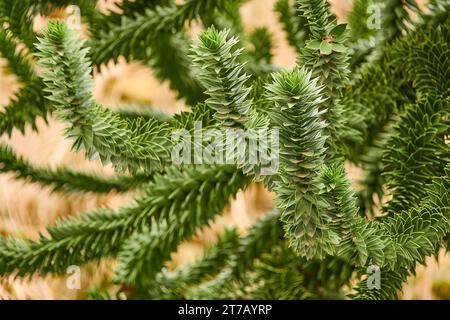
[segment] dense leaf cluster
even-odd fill
[[[35,119],[52,113],[66,124],[65,135],[74,141],[73,150],[84,149],[87,159],[100,158],[104,164],[113,163],[118,175],[106,178],[62,168],[54,170],[35,167],[7,146],[0,146],[0,172],[13,172],[17,178],[42,184],[60,192],[123,192],[139,189],[135,202],[116,211],[106,208],[59,220],[36,240],[0,237],[0,276],[64,273],[68,266],[109,257],[118,258],[115,282],[122,284],[131,298],[229,298],[278,299],[345,298],[344,286],[349,285],[352,274],[363,280],[369,266],[381,268],[381,288],[372,289],[361,279],[351,297],[358,299],[393,299],[415,267],[444,246],[450,231],[450,64],[450,0],[430,1],[426,13],[420,11],[415,1],[391,0],[355,0],[347,25],[338,24],[325,0],[277,0],[275,7],[289,42],[298,54],[298,67],[285,71],[272,64],[271,36],[266,28],[258,28],[247,36],[240,21],[239,8],[243,1],[185,0],[181,5],[169,0],[125,1],[119,5],[121,13],[101,14],[90,1],[62,0],[18,1],[0,0],[0,56],[7,61],[7,71],[16,75],[22,87],[0,114],[0,134],[10,135],[13,129],[23,130],[28,125],[36,130]],[[172,164],[173,132],[178,129],[194,132],[196,120],[206,129],[249,130],[278,129],[280,168],[275,175],[261,176],[246,164]],[[190,106],[190,110],[171,116],[150,110],[141,115],[126,109],[116,113],[96,103],[92,97],[93,69],[120,56],[144,62]],[[258,179],[276,194],[276,208],[259,219],[243,236],[231,228],[218,235],[218,242],[206,250],[202,258],[188,266],[170,271],[165,266],[172,252],[226,209],[229,199]],[[62,21],[51,21],[42,34],[33,32],[32,21],[35,14],[46,14],[70,4],[79,5],[90,39],[84,40]],[[360,190],[354,190],[344,170],[346,161],[361,167],[364,173]],[[368,7],[378,6],[381,13],[380,30],[368,27]],[[381,208],[382,217],[373,218],[375,194],[389,199]],[[196,40],[189,39],[188,28],[194,20],[204,27]],[[249,40],[248,50],[239,42]],[[108,296],[97,292],[94,296]]]

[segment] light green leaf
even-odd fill
[[[341,53],[346,51],[348,49],[345,46],[339,43],[332,43],[331,46],[333,51],[337,52],[341,52]]]
[[[307,43],[305,47],[309,49],[316,50],[320,49],[321,41],[317,40],[312,40]]]
[[[339,24],[331,30],[330,35],[331,33],[334,37],[338,37],[344,34],[345,30],[346,30],[347,24]]]
[[[332,48],[330,44],[326,41],[325,40],[321,42],[320,47],[320,53],[323,55],[328,55],[332,53]]]

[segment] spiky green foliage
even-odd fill
[[[393,267],[389,270],[383,271],[381,279],[382,285],[379,290],[372,290],[367,287],[367,281],[362,281],[359,285],[356,297],[358,299],[395,299],[397,295],[397,291],[401,289],[402,285],[406,280],[407,276],[413,273],[417,262],[425,265],[425,257],[434,255],[441,244],[450,231],[449,209],[450,193],[450,165],[447,165],[446,171],[446,175],[435,179],[431,184],[426,187],[427,195],[420,204],[402,213],[390,218],[385,222],[387,231],[393,239],[395,244],[396,260]]]
[[[350,47],[349,49],[351,57],[350,60],[350,64],[353,69],[357,69],[363,62],[369,59],[373,59],[375,55],[374,51],[377,47],[377,44],[381,42],[383,38],[381,32],[381,6],[379,2],[375,0],[355,0],[352,5],[352,9],[349,13],[347,18],[350,31],[349,36]]]
[[[352,54],[351,63],[353,67],[357,67],[366,60],[373,60],[380,56],[384,44],[393,42],[396,39],[406,34],[413,28],[413,23],[420,11],[419,7],[416,1],[390,0],[386,1],[376,0],[358,0],[354,2],[348,18],[349,24],[351,29],[350,36],[352,44],[351,48]]]
[[[350,28],[350,40],[353,42],[357,42],[363,39],[366,40],[374,36],[376,36],[377,30],[374,25],[373,28],[370,24],[376,22],[370,20],[374,13],[377,3],[373,0],[355,0],[352,6],[352,9],[349,13],[348,18],[348,24]]]
[[[448,21],[450,9],[450,2],[449,0],[445,0],[439,1],[433,0],[435,1],[429,1],[428,6],[428,12],[422,13],[421,12],[422,19],[426,22],[424,23],[435,25],[441,23],[445,23],[447,19]]]
[[[297,68],[290,72],[277,73],[273,75],[273,83],[267,87],[269,97],[274,103],[270,116],[272,123],[280,129],[280,159],[282,172],[280,181],[276,182],[275,189],[277,193],[277,203],[282,213],[281,219],[284,223],[284,227],[291,246],[303,256],[308,258],[323,257],[327,254],[332,254],[338,241],[337,235],[327,226],[328,218],[322,207],[321,199],[317,195],[318,189],[314,181],[318,171],[323,164],[325,156],[325,144],[326,138],[324,131],[326,124],[321,118],[320,106],[323,101],[321,94],[321,89],[318,85],[318,79],[311,79],[311,73],[304,69]]]
[[[233,231],[227,231],[223,236],[219,236],[218,243],[208,250],[201,259],[185,268],[176,270],[172,272],[163,269],[148,285],[140,288],[142,296],[156,298],[162,296],[166,298],[202,298],[209,297],[224,298],[231,294],[227,289],[230,284],[242,281],[244,273],[253,269],[256,256],[260,257],[267,252],[282,239],[282,230],[279,219],[279,213],[276,209],[266,214],[253,225],[246,236],[240,237]]]
[[[377,206],[376,201],[381,202],[384,192],[383,187],[385,183],[385,178],[382,174],[383,170],[382,156],[384,148],[387,144],[391,134],[393,122],[391,120],[385,127],[381,129],[379,133],[373,137],[373,144],[366,147],[366,152],[360,159],[359,164],[364,173],[363,177],[358,181],[363,187],[357,192],[358,200],[358,206],[360,209],[361,214],[368,214],[372,216],[375,212]]]
[[[46,91],[49,95],[47,97],[52,103],[59,117],[71,125],[66,131],[67,136],[75,139],[73,150],[84,149],[88,158],[99,157],[105,163],[111,162],[120,169],[127,169],[134,171],[141,169],[148,171],[160,170],[163,162],[169,157],[169,148],[170,142],[166,126],[153,119],[146,121],[141,118],[130,121],[125,120],[96,104],[92,97],[92,79],[90,75],[91,70],[87,56],[88,49],[83,47],[83,42],[64,24],[60,22],[53,22],[45,32],[38,45],[40,62],[45,71],[42,77],[47,86]]]
[[[187,55],[186,37],[182,31],[185,23],[205,16],[209,17],[213,12],[219,12],[229,7],[229,1],[190,0],[180,5],[166,4],[157,5],[149,4],[143,13],[132,9],[127,11],[132,14],[125,14],[120,21],[109,28],[105,28],[92,44],[93,49],[92,56],[94,64],[100,64],[106,62],[110,59],[116,59],[120,56],[124,56],[129,60],[136,59],[143,60],[156,69],[156,76],[163,80],[170,80],[171,87],[179,93],[179,97],[185,98],[188,104],[192,105],[203,100],[202,90],[196,79],[192,77],[189,60],[186,59]]]
[[[209,97],[206,102],[215,112],[215,117],[225,125],[231,127],[235,126],[243,128],[249,121],[252,105],[252,101],[248,98],[251,88],[245,86],[249,76],[243,73],[244,64],[238,62],[239,55],[242,53],[243,48],[237,49],[235,47],[239,40],[234,37],[228,38],[230,31],[219,31],[213,27],[200,35],[198,43],[191,49],[194,64],[198,70],[198,78],[206,89],[206,92]]]
[[[157,120],[161,123],[166,123],[164,122],[170,123],[173,119],[169,114],[162,110],[157,109],[151,106],[145,105],[127,105],[125,106],[121,106],[117,112],[121,117],[131,119],[143,118],[148,121],[153,118]]]
[[[411,12],[418,12],[419,10],[417,2],[414,0],[402,1],[404,0],[389,0],[378,3],[380,4],[382,9],[382,25],[387,39],[391,39],[400,36],[404,30],[409,29],[412,25]]]
[[[332,230],[336,232],[340,239],[337,249],[337,255],[352,262],[356,265],[364,266],[370,257],[371,263],[382,264],[384,261],[385,240],[383,236],[380,237],[377,228],[373,223],[365,221],[358,213],[358,209],[356,205],[356,198],[351,189],[341,164],[337,164],[323,168],[321,173],[318,178],[319,183],[323,184],[324,192],[324,197],[328,203],[328,210],[332,221],[330,224]]]
[[[25,49],[20,50],[16,50],[17,41],[10,30],[6,29],[0,29],[0,34],[1,52],[2,58],[6,59],[8,63],[12,73],[16,75],[21,82],[27,83],[33,79],[33,77],[36,77],[35,73],[29,61],[32,58],[27,53]]]
[[[196,299],[209,297],[222,298],[227,298],[230,293],[227,289],[229,285],[242,280],[244,273],[250,270],[254,267],[255,260],[272,249],[271,248],[282,238],[282,228],[279,220],[280,214],[278,210],[274,210],[263,217],[252,226],[246,236],[239,239],[237,244],[230,253],[228,257],[228,261],[223,265],[220,273],[210,280],[206,281],[195,287],[189,288],[185,293],[186,297]]]
[[[306,20],[310,35],[301,51],[302,54],[299,61],[300,65],[305,65],[312,69],[314,76],[320,77],[320,82],[324,84],[328,94],[333,93],[336,88],[339,88],[348,77],[348,57],[346,44],[347,34],[345,31],[346,25],[338,25],[335,17],[328,11],[329,6],[326,0],[297,0],[298,8],[300,15]]]
[[[259,27],[252,32],[250,36],[250,40],[254,48],[251,50],[251,54],[258,63],[264,63],[262,62],[270,63],[273,57],[273,52],[272,54],[273,47],[270,33],[267,28],[263,27]]]
[[[33,1],[29,0],[22,1],[0,1],[0,25],[7,24],[7,29],[25,44],[28,49],[33,50],[34,48],[35,35],[33,29],[32,16],[30,11]]]
[[[450,134],[450,125],[448,121],[450,101],[447,99],[443,101],[427,96],[422,99],[415,105],[409,107],[399,121],[390,140],[388,141],[384,156],[384,173],[388,178],[387,185],[393,196],[385,210],[393,214],[406,209],[412,205],[417,204],[426,196],[426,190],[420,187],[430,182],[431,178],[443,174],[446,163],[450,162],[450,149],[444,138]]]
[[[259,76],[263,76],[270,73],[272,71],[276,68],[272,65],[273,51],[272,37],[268,29],[264,27],[260,27],[255,29],[250,35],[249,40],[252,47],[247,52],[248,63],[247,67],[249,70],[251,75]]]
[[[367,181],[372,180],[371,189],[380,193],[383,179],[379,179],[382,168],[379,168],[383,149],[389,147],[386,131],[392,131],[387,127],[392,127],[393,117],[396,113],[401,112],[408,104],[415,103],[415,95],[433,94],[438,96],[428,99],[434,103],[438,103],[441,95],[445,96],[448,89],[447,80],[448,60],[444,56],[448,54],[448,27],[442,26],[437,28],[424,25],[419,31],[399,40],[392,45],[387,47],[385,55],[378,64],[372,64],[362,69],[361,75],[349,87],[350,94],[344,97],[344,104],[354,104],[354,108],[360,113],[366,114],[360,130],[363,139],[359,141],[360,147],[351,148],[357,157],[361,156],[362,163],[376,171],[368,172]],[[417,114],[409,119],[409,124],[412,125],[418,121],[422,122],[421,116]],[[443,101],[441,105],[441,110],[445,109],[448,102]],[[422,113],[423,117],[430,118],[432,114]],[[410,147],[416,150],[415,142]],[[405,126],[404,130],[409,130],[409,126]],[[404,165],[400,159],[398,165]],[[416,110],[416,106],[410,110]],[[368,193],[367,199],[372,193]],[[356,159],[352,154],[351,158]],[[405,153],[409,153],[412,149]]]
[[[175,90],[178,94],[178,98],[184,98],[187,104],[193,105],[205,99],[201,86],[197,79],[192,76],[191,63],[188,57],[188,43],[187,36],[183,34],[177,34],[173,36],[162,35],[149,44],[150,49],[148,61],[148,65],[154,70],[157,77],[162,80],[169,80],[171,89]],[[95,49],[95,44],[92,45]]]
[[[349,71],[348,62],[349,58],[347,44],[348,32],[345,24],[338,25],[336,19],[328,10],[329,6],[327,1],[323,0],[297,0],[299,14],[306,20],[309,36],[304,46],[301,50],[301,55],[299,59],[299,64],[304,65],[312,70],[313,75],[318,78],[320,83],[324,85],[324,94],[328,98],[323,107],[326,111],[324,118],[328,121],[328,126],[326,134],[330,137],[327,142],[328,157],[333,158],[337,156],[341,153],[341,135],[347,125],[343,112],[344,107],[339,100],[339,89],[347,82]]]
[[[254,269],[244,274],[244,279],[239,282],[232,283],[228,291],[228,298],[251,299],[281,299],[285,300],[308,299],[345,299],[344,293],[339,288],[345,284],[348,284],[351,272],[351,269],[342,261],[329,258],[323,261],[306,261],[295,256],[294,252],[283,243],[279,246],[275,247],[256,261]],[[314,288],[321,287],[320,293]]]
[[[450,30],[448,24],[440,26],[429,26],[425,25],[421,27],[418,32],[411,34],[406,41],[398,41],[393,48],[395,62],[399,65],[401,60],[403,63],[403,67],[409,79],[412,79],[412,86],[417,90],[420,95],[427,94],[432,94],[441,95],[445,97],[449,95],[450,81],[450,62],[448,57],[450,38]],[[436,29],[432,32],[428,32],[431,28]]]
[[[153,181],[145,188],[145,192],[134,205],[117,210],[103,209],[81,215],[80,219],[70,218],[61,219],[55,226],[48,228],[49,237],[42,235],[38,241],[11,239],[0,239],[0,274],[4,275],[16,272],[21,275],[32,274],[64,273],[67,267],[74,264],[79,265],[102,257],[113,256],[117,255],[128,242],[129,238],[135,234],[147,235],[147,228],[157,228],[161,223],[166,224],[175,221],[174,226],[179,226],[176,221],[184,219],[198,213],[198,220],[192,220],[185,230],[208,222],[202,219],[206,214],[210,217],[217,213],[218,207],[227,202],[228,196],[232,196],[248,182],[245,176],[231,166],[220,167],[194,167],[183,169],[173,168],[165,174],[155,176]],[[222,197],[214,197],[219,203],[214,204],[209,203],[210,196],[214,195],[213,189],[221,193]],[[165,246],[166,251],[163,256],[169,255],[172,250]],[[174,230],[180,232],[180,237],[186,237],[186,231]],[[167,233],[168,241],[172,237]],[[132,264],[132,268],[140,267]],[[65,259],[59,259],[63,254]],[[158,259],[164,259],[161,255]]]
[[[205,174],[198,168],[196,173],[198,180],[189,180],[189,173],[185,173],[174,170],[168,173],[172,180],[165,182],[174,186],[182,186],[191,192],[184,193],[183,202],[174,202],[167,211],[167,215],[163,215],[157,220],[152,223],[151,229],[146,229],[134,235],[124,243],[118,255],[119,267],[117,273],[117,278],[129,284],[141,286],[152,280],[158,271],[162,268],[165,261],[169,260],[171,252],[175,251],[180,242],[188,239],[194,235],[197,228],[208,224],[215,216],[223,211],[229,199],[222,194],[233,196],[249,182],[246,178],[232,167],[227,167],[222,169],[218,169],[216,175],[211,177],[211,181],[198,179],[203,173],[207,178],[211,173],[211,168],[207,168]],[[182,188],[178,188],[169,196],[168,200],[174,199],[181,194]],[[158,183],[163,183],[163,181],[154,180]]]
[[[229,258],[235,252],[238,245],[238,233],[233,229],[228,229],[222,234],[218,235],[217,243],[211,247],[206,249],[201,258],[186,267],[181,268],[171,271],[164,269],[155,277],[154,281],[147,286],[143,288],[144,292],[143,297],[148,296],[156,298],[171,298],[180,299],[185,298],[185,293],[192,287],[213,276],[218,274],[227,263]]]
[[[134,19],[137,12],[141,13],[146,12],[151,16],[156,15],[155,10],[169,7],[173,2],[166,0],[156,1],[125,1],[118,5],[121,14],[114,13],[99,16],[94,23],[89,24],[93,34],[91,41],[92,51],[92,59],[97,66],[111,59],[116,60],[120,55],[129,60],[138,59],[151,67],[154,71],[156,76],[163,81],[168,80],[171,88],[177,92],[179,98],[183,98],[191,106],[204,99],[202,88],[191,73],[190,62],[187,58],[187,37],[182,31],[175,34],[164,32],[156,28],[150,28],[142,35],[146,36],[145,40],[139,41],[139,48],[132,46],[134,39],[128,36],[132,33],[140,32],[142,25],[138,24],[121,38],[111,37],[111,29],[117,30],[121,28],[127,29]],[[109,43],[116,43],[122,41],[119,48],[109,47]],[[104,51],[113,49],[119,52],[113,54],[109,51]],[[104,41],[109,41],[105,47],[101,46]]]
[[[67,193],[82,193],[86,192],[99,193],[107,193],[111,191],[124,192],[137,188],[143,184],[150,182],[152,178],[144,175],[126,176],[120,176],[108,178],[99,176],[94,174],[89,174],[78,172],[65,168],[60,168],[53,170],[46,168],[40,168],[32,166],[29,162],[18,156],[7,146],[0,145],[0,172],[4,173],[9,172],[13,173],[16,179],[21,179],[50,187],[52,191],[57,191]]]
[[[249,134],[242,134],[236,133],[236,144],[230,143],[225,135],[222,149],[232,150],[236,155],[240,152],[236,150],[241,144],[250,145],[257,145],[256,137],[257,131],[268,131],[269,119],[265,114],[258,112],[250,94],[253,88],[247,85],[250,76],[244,72],[245,64],[238,60],[244,49],[236,47],[239,41],[236,37],[229,37],[229,30],[219,31],[212,26],[200,34],[198,42],[191,48],[193,63],[197,72],[197,77],[206,89],[206,93],[209,97],[205,102],[214,112],[214,116],[220,124],[231,130],[251,130]],[[256,164],[239,163],[238,167],[242,169],[246,174],[254,174],[257,179],[261,179],[259,164],[270,162],[266,155],[261,155]],[[257,156],[250,150],[245,150],[244,156],[248,158]]]
[[[287,39],[290,45],[299,53],[300,53],[303,46],[307,37],[307,31],[305,18],[297,14],[297,7],[295,1],[283,0],[277,0],[275,4],[274,9],[278,14],[278,18],[286,34]]]
[[[186,21],[189,22],[213,11],[223,9],[227,1],[190,0],[181,5],[157,6],[153,9],[147,9],[144,13],[136,14],[132,17],[124,17],[119,25],[108,31],[108,33],[102,36],[96,46],[96,50],[93,57],[93,61],[98,64],[112,58],[116,58],[120,55],[125,55],[131,59],[135,55],[139,58],[141,49],[150,44],[160,33],[168,33],[172,34],[182,29]]]
[[[353,277],[360,280],[373,265],[381,269],[381,289],[369,289],[365,279],[357,284],[356,299],[393,299],[417,264],[425,264],[425,257],[435,255],[448,239],[449,229],[450,151],[449,146],[449,1],[430,1],[428,14],[418,12],[414,1],[356,1],[349,18],[350,29],[338,24],[325,0],[277,1],[276,7],[290,44],[300,53],[297,68],[282,70],[272,64],[272,42],[269,30],[261,26],[247,36],[238,12],[243,1],[189,0],[179,4],[167,0],[149,1],[125,1],[119,5],[122,13],[99,13],[93,2],[57,0],[23,1],[0,0],[0,55],[7,60],[7,71],[16,75],[22,87],[0,116],[0,132],[10,134],[14,128],[23,130],[51,111],[68,126],[66,135],[75,140],[74,150],[85,149],[88,159],[97,158],[129,173],[103,178],[62,168],[53,170],[32,165],[5,147],[0,147],[0,171],[14,173],[15,177],[44,185],[63,193],[76,193],[138,190],[135,202],[115,210],[106,208],[59,220],[36,240],[0,238],[0,276],[63,273],[68,266],[109,257],[119,260],[113,280],[123,286],[129,298],[190,298],[275,299],[344,298]],[[192,108],[172,116],[147,109],[142,112],[120,106],[117,114],[96,103],[92,96],[92,67],[120,57],[144,62]],[[213,129],[217,137],[245,130],[271,130],[279,133],[279,171],[270,176],[261,176],[257,167],[267,159],[261,157],[255,168],[246,163],[192,165],[171,163],[172,133],[181,128],[184,136],[195,135],[199,122],[204,130]],[[232,197],[255,179],[260,179],[275,195],[276,208],[258,220],[243,236],[229,229],[199,259],[186,267],[169,271],[165,266],[172,252],[223,211]],[[71,4],[79,5],[89,39],[85,42],[62,22],[50,22],[38,40],[30,24],[36,14],[47,14]],[[346,159],[363,169],[363,183],[355,190],[343,167]],[[369,4],[381,5],[381,30],[370,29],[367,23]],[[186,25],[198,20],[204,28],[191,46]],[[381,199],[388,195],[388,202],[378,204],[387,216],[367,218],[366,213],[375,211],[374,192]],[[99,287],[90,297],[103,299],[112,297]],[[416,22],[409,18],[410,10],[419,14]],[[257,142],[246,136],[237,143]],[[207,142],[192,142],[192,146],[205,146]]]
[[[366,64],[362,66],[353,78],[347,85],[345,90],[346,94],[340,102],[345,106],[343,114],[346,119],[354,119],[350,120],[359,139],[355,139],[355,132],[345,132],[341,138],[345,144],[347,157],[353,161],[359,162],[362,155],[367,155],[369,149],[378,144],[377,139],[392,119],[395,114],[403,109],[406,104],[411,103],[415,100],[415,93],[411,87],[411,83],[404,75],[403,65],[399,63],[394,63],[393,48],[389,47],[384,56],[376,63]]]
[[[345,295],[339,290],[341,286],[349,283],[352,269],[344,261],[331,258],[319,261],[307,261],[296,256],[292,249],[288,247],[286,243],[282,242],[263,251],[252,264],[252,268],[246,269],[236,279],[229,270],[225,270],[210,281],[205,282],[201,285],[187,290],[187,297],[192,298],[237,299],[318,299],[323,298],[327,299],[334,298],[342,299]],[[279,226],[279,234],[282,234],[281,226]],[[321,292],[317,292],[317,287],[321,287]]]
[[[43,85],[42,81],[36,74],[31,63],[32,58],[25,49],[16,49],[17,43],[17,39],[10,30],[0,29],[0,57],[6,59],[8,66],[9,72],[17,76],[17,80],[21,83],[21,88],[16,97],[10,97],[11,101],[0,114],[0,134],[6,134],[10,135],[14,128],[24,132],[26,124],[30,124],[36,130],[36,125],[35,121],[38,116],[45,118],[48,107],[41,92]]]

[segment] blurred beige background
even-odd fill
[[[14,180],[10,174],[0,174],[0,234],[5,235],[22,236],[36,238],[39,232],[45,232],[45,226],[53,223],[60,216],[68,215],[102,206],[119,207],[132,198],[133,194],[100,196],[86,195],[82,196],[51,194],[48,189],[36,185]],[[126,63],[120,60],[118,64],[107,64],[95,76],[94,95],[98,102],[112,108],[121,103],[133,102],[150,104],[161,108],[169,112],[176,112],[184,108],[184,102],[176,100],[174,93],[170,91],[167,83],[159,83],[152,75],[152,71],[139,63]],[[75,154],[70,151],[71,141],[63,139],[63,125],[51,117],[46,125],[42,119],[38,120],[39,133],[32,132],[29,127],[23,135],[15,130],[10,138],[4,137],[0,138],[4,142],[13,147],[16,152],[37,165],[55,167],[64,166],[101,174],[114,174],[111,167],[104,168],[97,162],[86,162],[82,153]],[[66,288],[65,277],[33,277],[31,281],[11,278],[0,278],[0,299],[79,299],[86,298],[86,288],[107,286],[113,292],[115,287],[106,283],[114,268],[114,261],[104,261],[84,266],[82,272],[82,290],[70,290]],[[275,46],[274,52],[274,63],[280,67],[294,67],[296,58],[294,50],[287,45],[276,15],[272,10],[275,0],[253,0],[247,2],[242,8],[241,12],[247,32],[258,26],[268,26],[272,33]],[[254,185],[246,191],[239,193],[222,216],[217,219],[214,228],[221,229],[228,225],[235,225],[243,232],[260,215],[273,206],[273,195],[268,193],[259,185]],[[426,299],[444,297],[450,297],[449,289],[450,277],[449,258],[442,253],[440,259],[444,262],[438,265],[433,259],[429,259],[429,268],[418,268],[418,276],[410,281],[405,289],[403,299]],[[190,261],[201,254],[203,246],[214,241],[214,236],[210,229],[200,230],[196,238],[182,245],[177,253],[173,255],[172,267]],[[5,62],[0,59],[0,110],[20,88],[13,75],[8,75]],[[345,21],[346,14],[351,4],[351,0],[333,0],[331,8],[341,21]],[[45,18],[37,18],[35,25],[36,31],[46,25]],[[112,6],[108,1],[102,1],[102,7]],[[356,177],[358,173],[354,168],[350,173]]]

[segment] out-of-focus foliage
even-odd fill
[[[450,230],[449,63],[450,44],[449,1],[431,1],[426,15],[420,12],[415,1],[355,1],[348,25],[338,24],[325,0],[277,1],[275,6],[289,42],[299,54],[298,65],[291,70],[281,70],[272,64],[272,36],[262,27],[247,36],[242,28],[238,9],[243,1],[189,0],[177,5],[171,1],[125,1],[121,6],[122,14],[101,14],[89,1],[70,1],[80,6],[91,37],[86,41],[62,21],[52,21],[39,37],[32,30],[33,15],[68,5],[67,1],[0,1],[0,53],[23,86],[0,117],[1,134],[35,124],[35,119],[53,113],[66,124],[65,136],[74,141],[73,150],[84,150],[87,159],[100,159],[104,165],[111,164],[121,174],[105,179],[62,168],[57,170],[34,167],[5,147],[0,147],[0,172],[15,172],[16,177],[52,187],[61,192],[97,192],[140,190],[134,203],[116,210],[106,208],[59,220],[36,240],[0,237],[0,275],[61,274],[68,266],[114,256],[119,261],[113,281],[122,285],[129,298],[270,298],[274,299],[344,298],[353,273],[361,280],[369,267],[381,268],[381,288],[369,288],[367,279],[359,281],[353,297],[357,299],[393,299],[414,268],[445,245]],[[153,67],[158,78],[167,82],[192,109],[173,116],[151,112],[141,115],[114,112],[95,102],[92,96],[92,69],[121,56],[128,60],[139,60]],[[174,145],[171,134],[180,128],[195,133],[197,120],[205,127],[219,130],[278,130],[280,170],[268,177],[246,164],[180,164],[171,162]],[[260,179],[275,195],[277,208],[262,217],[243,235],[228,229],[200,259],[182,269],[168,271],[164,265],[178,247],[225,210],[230,198]],[[344,171],[345,160],[358,164],[365,172],[362,191],[355,193]],[[374,220],[366,216],[366,211],[373,211],[373,193],[391,196],[382,209],[385,215]],[[380,9],[380,28],[375,30],[367,23],[369,7]],[[189,40],[187,27],[194,21],[201,21],[204,28],[194,40]],[[98,288],[90,293],[93,299],[111,298]],[[244,39],[249,39],[249,50],[244,51]],[[268,159],[259,158],[258,166]]]

